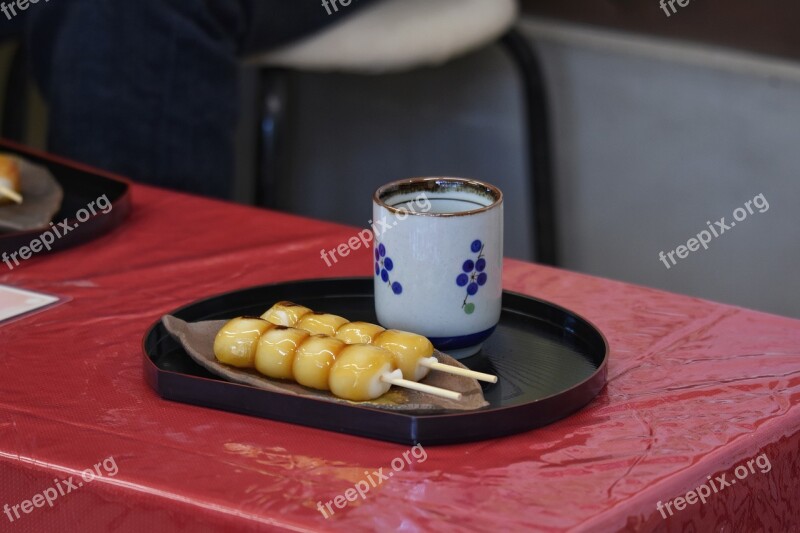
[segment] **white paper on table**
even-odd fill
[[[10,286],[0,285],[0,325],[9,320],[52,305],[59,301],[59,297],[29,291],[11,287]]]

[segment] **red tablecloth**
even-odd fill
[[[326,520],[316,505],[333,499],[383,466],[385,472],[407,447],[161,400],[143,379],[141,342],[144,331],[165,312],[202,297],[242,287],[299,278],[370,275],[369,251],[361,250],[329,268],[320,258],[320,250],[346,241],[356,229],[137,186],[134,190],[134,213],[122,228],[89,244],[55,255],[34,258],[12,272],[0,270],[0,283],[72,298],[68,303],[0,328],[0,505],[15,506],[52,487],[65,491],[54,502],[13,519],[0,513],[0,529],[10,531],[165,531],[219,531],[235,529],[448,531],[455,530],[583,530],[654,529],[677,531],[691,523],[694,531],[793,530],[800,521],[800,321],[516,261],[506,262],[505,286],[568,307],[593,321],[607,336],[611,349],[608,386],[593,403],[577,414],[545,428],[506,438],[454,446],[424,448],[428,459],[414,462]],[[734,480],[736,467],[765,454],[771,469],[759,468],[700,502],[662,517],[656,507],[722,475]],[[118,470],[77,487],[81,472],[109,458]],[[72,476],[75,490],[63,485]]]

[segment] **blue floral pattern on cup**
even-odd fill
[[[471,252],[478,255],[474,259],[467,259],[462,265],[462,272],[456,277],[456,284],[460,287],[466,287],[466,295],[462,304],[462,308],[466,314],[472,314],[475,309],[475,302],[468,302],[469,298],[476,295],[481,287],[485,285],[488,279],[488,275],[485,271],[486,267],[486,261],[483,253],[484,249],[484,245],[481,240],[476,239],[471,243],[470,248]]]
[[[392,272],[394,268],[394,263],[391,258],[387,254],[386,246],[380,242],[374,251],[375,259],[375,275],[377,276],[390,287],[394,294],[399,295],[402,293],[403,289],[402,284],[396,281],[392,283],[390,272]]]

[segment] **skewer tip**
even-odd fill
[[[1,184],[0,185],[0,196],[5,196],[13,201],[18,204],[23,204],[23,198],[20,194],[13,190]]]

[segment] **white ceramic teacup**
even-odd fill
[[[437,349],[458,358],[468,357],[478,352],[482,344],[494,330],[500,318],[502,291],[503,226],[503,195],[497,187],[472,179],[441,177],[430,177],[397,181],[380,187],[373,196],[373,220],[382,231],[376,233],[374,244],[375,305],[379,322],[385,327],[415,332],[429,337]]]

